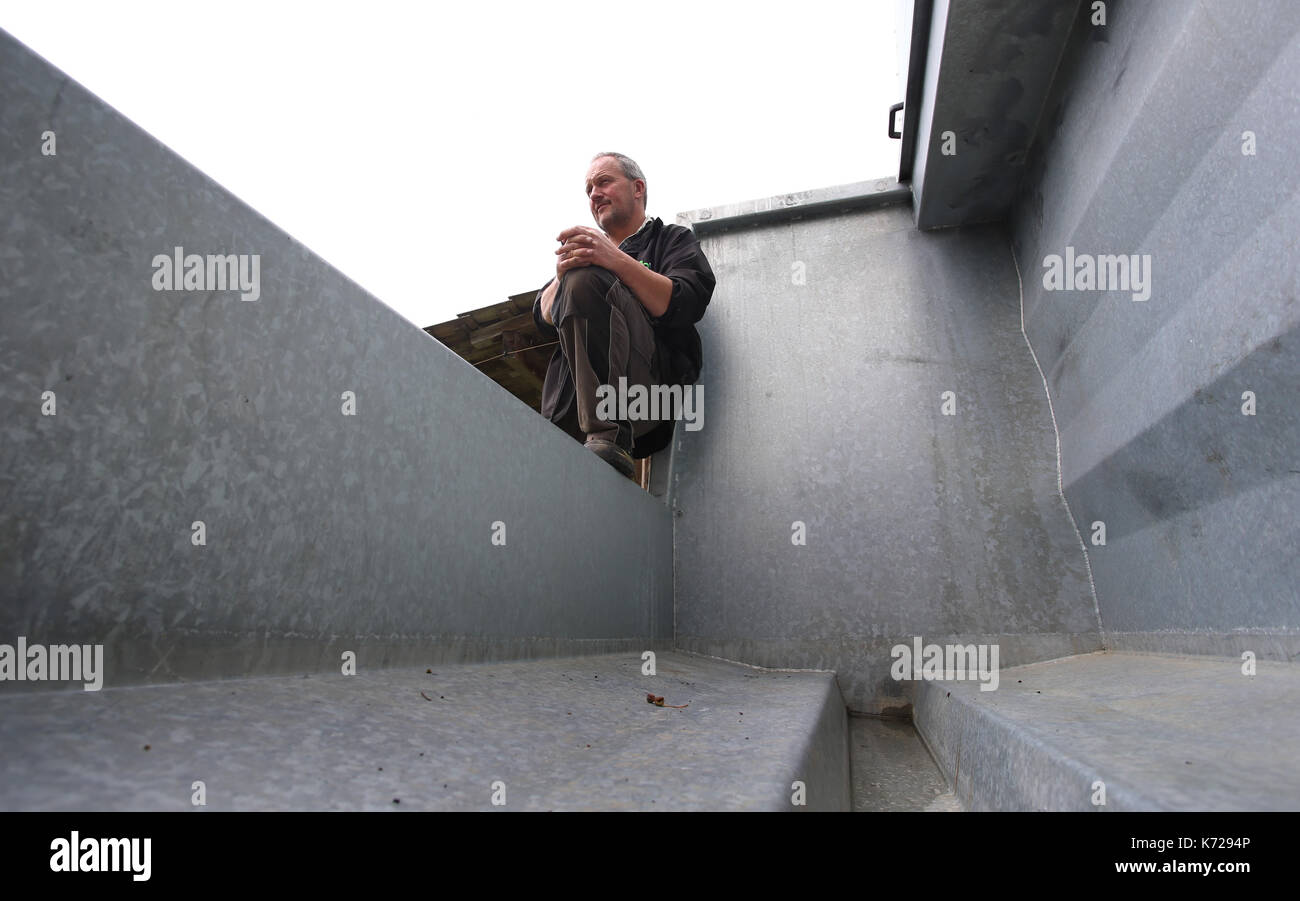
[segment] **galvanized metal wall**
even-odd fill
[[[668,510],[543,419],[8,36],[0,32],[0,362],[0,643],[104,643],[110,684],[338,669],[342,651],[356,651],[358,667],[640,649],[671,639],[671,526]],[[259,254],[260,298],[245,302],[232,290],[155,291],[153,259],[178,247],[188,253]],[[355,415],[344,415],[344,391],[355,395]],[[42,153],[47,130],[55,133],[54,155]],[[195,544],[195,522],[204,523],[205,543]],[[4,688],[41,686],[5,681]]]
[[[1060,429],[1067,498],[1089,539],[1104,522],[1105,545],[1088,543],[1106,643],[1113,648],[1295,658],[1300,642],[1300,308],[1296,302],[1300,191],[1300,5],[1280,2],[1109,3],[1107,24],[1079,26],[1048,104],[1015,220],[1015,250],[1024,281],[1026,326],[1049,382]],[[1043,261],[1068,251],[1082,255],[1119,254],[1150,258],[1149,300],[1134,300],[1132,290],[1048,290]]]
[[[801,198],[773,198],[770,202],[690,214],[713,229],[733,221],[734,231],[708,231],[702,242],[719,281],[708,315],[703,319],[705,423],[697,433],[679,429],[674,466],[677,646],[761,665],[835,669],[851,709],[868,712],[902,712],[907,684],[890,677],[892,646],[914,641],[1000,644],[1001,666],[1098,649],[1098,623],[1079,540],[1058,494],[1054,435],[1044,389],[1020,329],[1018,287],[1007,234],[998,226],[929,233],[916,231],[907,205],[843,212],[824,204],[822,217],[755,225],[750,207],[799,213]],[[944,415],[944,392],[952,392],[953,415]]]

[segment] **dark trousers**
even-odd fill
[[[659,356],[655,335],[646,311],[630,290],[609,271],[601,267],[589,266],[570,270],[562,276],[551,312],[561,344],[549,363],[543,389],[541,414],[581,442],[590,437],[607,439],[632,452],[636,438],[656,428],[661,422],[652,420],[617,421],[597,417],[597,387],[606,384],[617,390],[620,376],[627,378],[627,385],[651,386],[659,381]]]

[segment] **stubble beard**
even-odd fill
[[[601,224],[599,217],[596,220],[599,227],[608,235],[617,230],[625,226],[629,217],[627,214],[620,215],[611,202],[610,207],[611,216],[606,220],[606,224]]]

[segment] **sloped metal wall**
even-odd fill
[[[665,507],[611,468],[17,42],[0,33],[0,408],[0,642],[104,644],[108,684],[324,670],[339,671],[343,651],[355,652],[357,667],[642,649],[671,639],[671,523]],[[259,258],[259,291],[155,290],[154,257],[184,254],[239,254]],[[5,681],[0,688],[38,688],[47,683]]]
[[[1066,495],[1087,537],[1106,643],[1113,648],[1295,658],[1300,646],[1300,308],[1297,302],[1300,211],[1300,5],[1284,2],[1108,3],[1105,25],[1083,11],[1049,103],[1015,215],[1015,248],[1024,283],[1026,328],[1047,376],[1060,428]],[[1149,281],[1139,292],[1081,278],[1099,255],[1120,255],[1150,267]],[[1070,254],[1080,279],[1063,287],[1044,277]]]

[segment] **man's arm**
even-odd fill
[[[667,310],[674,290],[673,280],[652,271],[618,248],[604,233],[590,227],[578,226],[561,233],[559,237],[563,244],[557,252],[563,256],[560,265],[569,268],[592,265],[600,266],[612,272],[634,295],[652,317],[662,316]],[[550,311],[543,297],[544,317]]]
[[[673,291],[673,280],[642,265],[629,255],[619,250],[622,260],[616,262],[610,269],[637,298],[652,318],[660,316],[667,310]]]
[[[548,325],[555,326],[551,315],[551,310],[554,302],[558,287],[559,281],[558,276],[546,286],[541,293],[539,302],[541,319]]]
[[[711,298],[716,281],[714,274],[694,234],[689,229],[673,227],[667,241],[658,254],[655,265],[670,282],[672,287],[665,310],[652,317],[653,324],[673,329],[689,327],[700,321]]]

